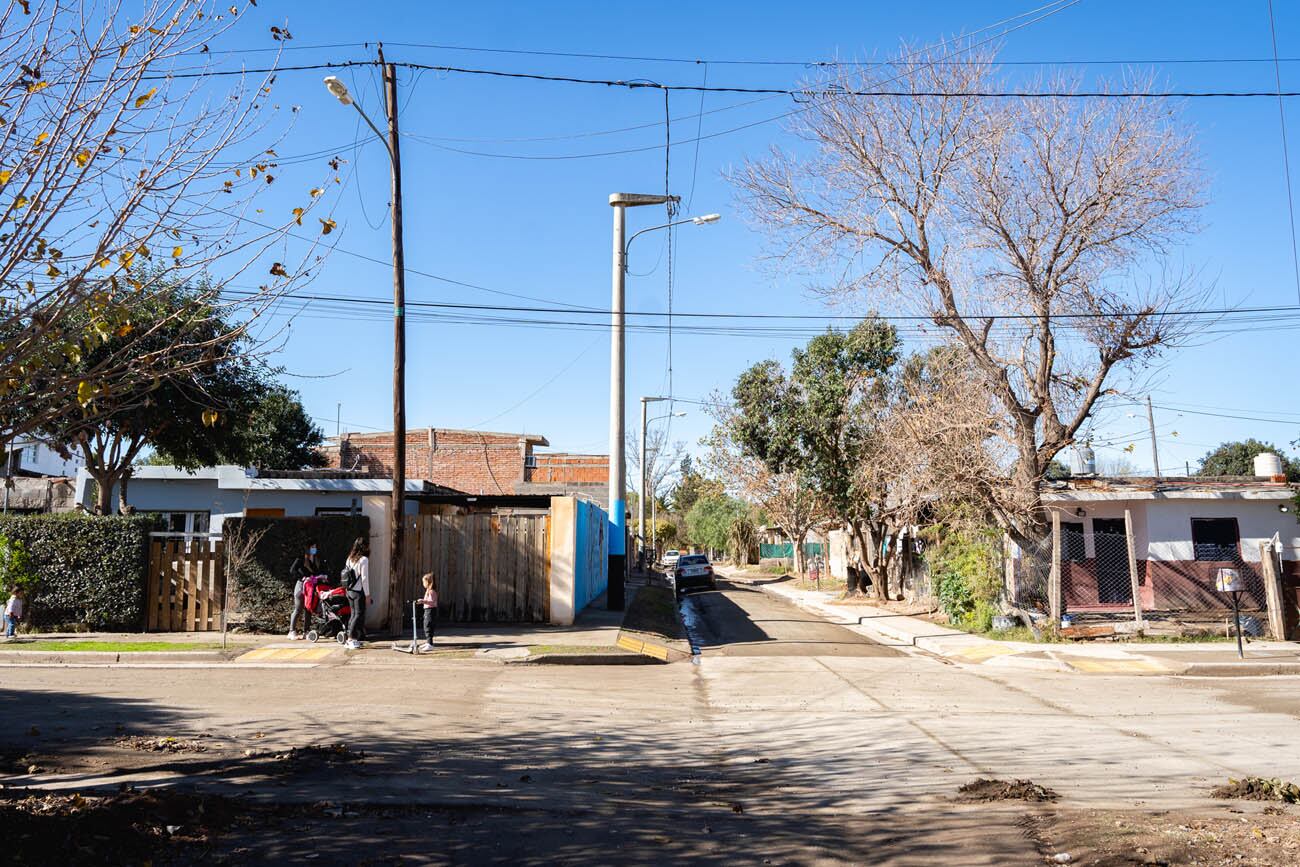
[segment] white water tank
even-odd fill
[[[1096,475],[1096,463],[1095,454],[1088,443],[1084,443],[1082,446],[1076,447],[1075,453],[1076,461],[1075,475],[1084,476],[1092,476]]]
[[[1262,452],[1254,457],[1254,476],[1265,478],[1284,474],[1283,464],[1280,457],[1276,454],[1269,452]]]

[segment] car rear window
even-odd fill
[[[685,555],[680,558],[679,565],[700,565],[707,564],[708,560],[706,555]]]

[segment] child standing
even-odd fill
[[[10,639],[16,638],[16,629],[23,616],[24,608],[20,589],[16,586],[11,589],[11,594],[5,607],[5,617],[6,637]]]
[[[419,648],[421,652],[429,652],[433,650],[434,632],[437,613],[438,599],[434,574],[428,573],[421,577],[425,592],[422,600],[423,606],[423,624],[425,636],[425,643]]]

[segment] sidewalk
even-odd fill
[[[1245,659],[1238,659],[1235,643],[1149,643],[1097,642],[1058,644],[999,641],[941,626],[918,617],[893,613],[862,602],[840,602],[836,593],[796,589],[782,579],[755,580],[735,575],[723,575],[730,580],[745,583],[889,646],[914,647],[956,663],[1009,669],[1107,674],[1200,676],[1204,677],[1300,675],[1300,643],[1253,640],[1246,648]]]
[[[643,659],[617,646],[623,611],[607,611],[604,594],[591,602],[569,627],[535,624],[440,624],[432,653],[418,656],[393,652],[394,645],[409,647],[410,635],[369,641],[360,651],[347,651],[333,639],[316,642],[289,641],[282,635],[228,633],[224,649],[220,632],[162,633],[45,633],[25,635],[15,642],[0,641],[0,667],[19,665],[109,665],[207,667],[232,663],[246,666],[388,665],[440,659],[476,659],[498,662],[611,664]]]

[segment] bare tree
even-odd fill
[[[1169,105],[1137,97],[1074,98],[1071,82],[1050,82],[1049,90],[1067,95],[1040,98],[991,95],[1006,91],[990,53],[974,52],[961,62],[923,50],[906,54],[895,64],[843,74],[795,116],[794,132],[812,147],[748,163],[734,178],[754,216],[774,234],[782,257],[840,275],[823,290],[842,297],[899,298],[953,338],[982,380],[1013,450],[1003,476],[1035,506],[1027,513],[1006,511],[995,496],[984,503],[1002,527],[1021,541],[1041,533],[1043,519],[1036,488],[1051,459],[1073,441],[1118,367],[1148,359],[1188,334],[1177,313],[1202,297],[1184,274],[1165,274],[1157,263],[1194,226],[1204,181],[1188,134]],[[890,96],[867,95],[877,88],[881,68],[888,69]]]
[[[652,496],[660,498],[666,496],[677,476],[683,458],[687,453],[685,445],[682,441],[669,442],[667,429],[662,428],[652,428],[647,431],[646,440],[647,466],[646,470],[647,488]],[[626,443],[629,488],[637,491],[639,496],[644,495],[641,489],[641,454],[639,436],[629,434]],[[649,510],[649,500],[647,500],[647,515]]]
[[[149,0],[142,4],[94,0],[46,0],[40,3],[10,2],[0,14],[0,438],[21,436],[71,414],[93,422],[101,395],[137,394],[144,402],[156,377],[203,366],[208,356],[249,335],[249,325],[284,297],[317,258],[313,241],[289,251],[285,236],[323,197],[326,184],[304,183],[291,213],[253,218],[260,196],[281,172],[270,129],[280,108],[270,98],[274,75],[212,75],[212,49],[245,10],[197,0]],[[141,325],[129,316],[142,300],[179,282],[202,287],[193,302],[176,309],[173,316]],[[112,337],[117,348],[87,370],[80,358]],[[206,313],[235,325],[216,334],[202,327]],[[258,289],[236,290],[231,282],[243,274],[257,275]],[[316,239],[334,229],[333,220],[321,219],[312,234]],[[286,29],[270,27],[269,45],[290,38]],[[160,346],[152,338],[167,328],[177,335]],[[312,175],[319,183],[331,176],[324,164]]]

